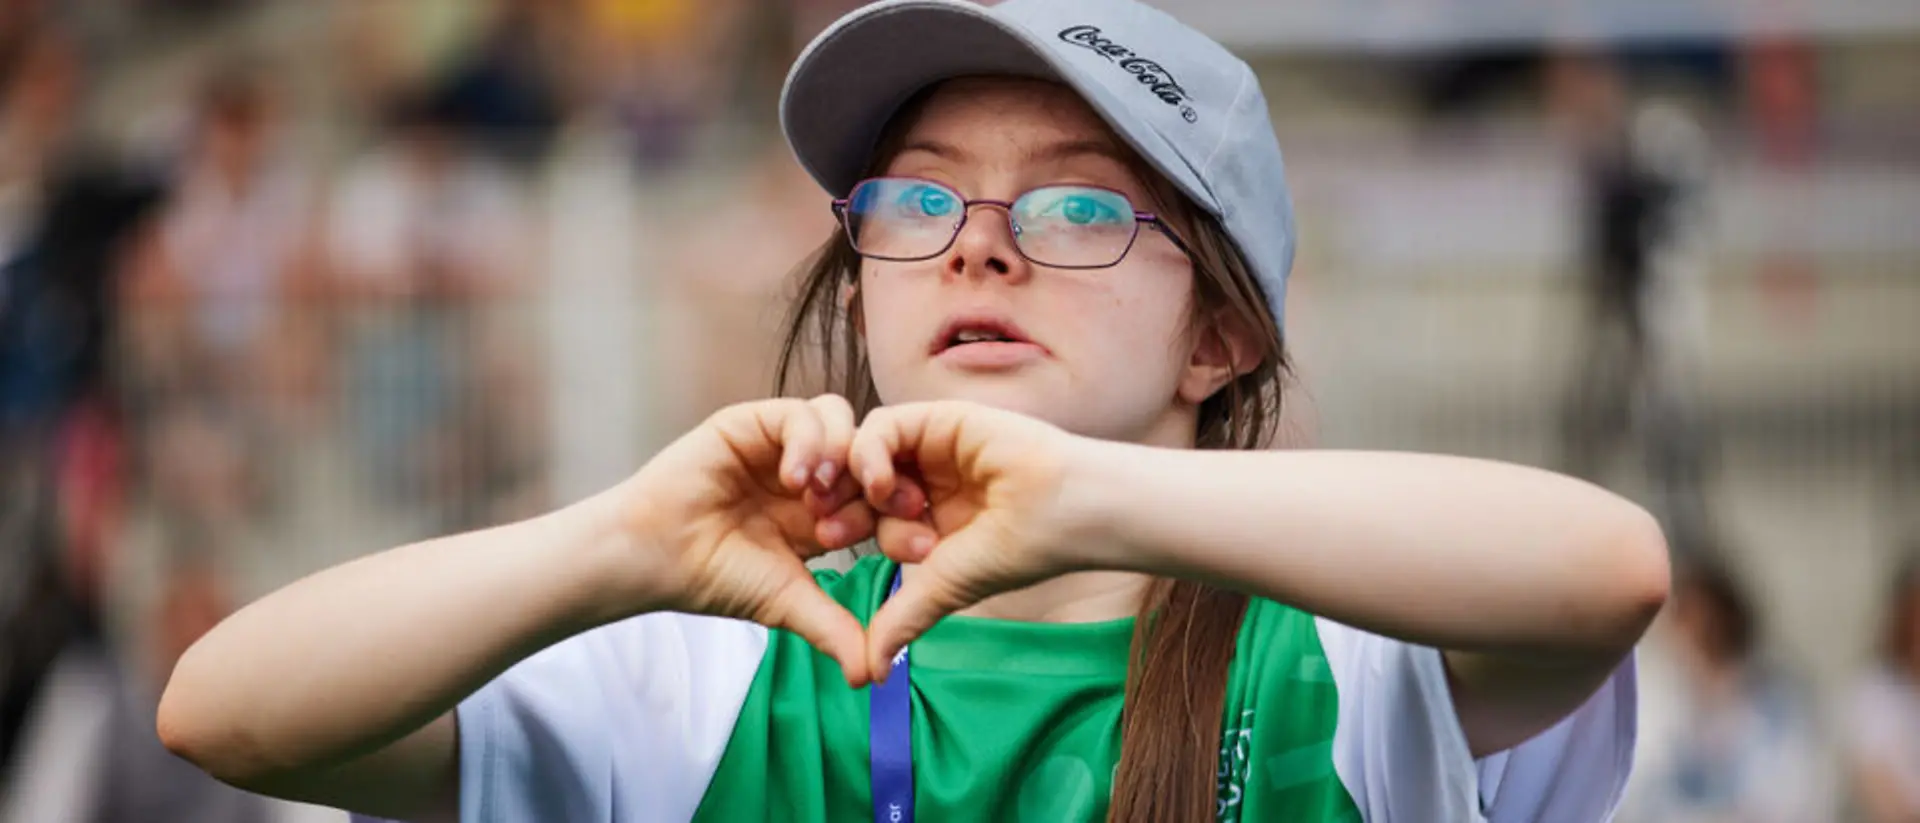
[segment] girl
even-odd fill
[[[1272,432],[1285,361],[1279,319],[1294,237],[1279,152],[1252,71],[1209,39],[1129,0],[1015,0],[990,8],[949,0],[870,5],[837,22],[800,56],[782,96],[783,125],[802,163],[831,192],[842,229],[808,265],[780,370],[783,386],[815,348],[838,394],[752,403],[721,410],[614,489],[529,521],[398,548],[320,573],[253,604],[207,636],[177,668],[158,722],[167,745],[225,780],[263,792],[380,815],[473,821],[978,820],[1598,821],[1608,816],[1627,773],[1635,726],[1630,651],[1668,591],[1665,544],[1648,514],[1596,487],[1529,469],[1434,456],[1256,451]],[[803,561],[872,537],[882,551],[841,573],[808,574]]]

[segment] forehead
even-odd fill
[[[1060,84],[1035,79],[1004,77],[972,77],[946,81],[933,90],[906,134],[906,143],[933,142],[972,147],[1004,148],[1018,153],[1051,143],[1082,143],[1099,145],[1117,157],[1129,154],[1100,117],[1075,92]]]

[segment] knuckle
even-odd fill
[[[809,402],[819,410],[836,414],[842,414],[848,417],[852,416],[853,409],[849,401],[843,396],[832,393],[827,393],[816,396]]]
[[[756,413],[757,403],[750,401],[731,403],[716,410],[708,416],[707,421],[708,425],[721,426],[744,419],[750,418]]]
[[[785,401],[782,410],[784,426],[794,434],[802,436],[812,436],[821,429],[821,420],[815,409],[803,400]]]

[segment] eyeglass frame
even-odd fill
[[[1109,192],[1119,197],[1131,207],[1133,202],[1125,193],[1111,187],[1078,183],[1050,183],[1028,189],[1010,201],[983,198],[969,199],[951,185],[925,177],[885,175],[858,180],[849,190],[849,196],[867,183],[880,180],[899,180],[923,182],[951,192],[960,200],[961,212],[949,238],[938,250],[923,256],[907,257],[890,257],[861,251],[847,216],[852,197],[837,198],[830,202],[831,209],[855,252],[862,257],[890,262],[915,262],[933,259],[949,251],[966,225],[975,206],[991,206],[1000,209],[1006,216],[1006,221],[1016,252],[1025,260],[1036,265],[1065,270],[1091,270],[1115,267],[1123,262],[1138,239],[1140,225],[1145,224],[1165,235],[1184,254],[1190,258],[1195,257],[1190,247],[1164,218],[1153,212],[1133,210],[1134,228],[1126,244],[1112,262],[1094,265],[1063,266],[1036,260],[1027,254],[1019,242],[1020,230],[1014,223],[1012,208],[1020,199],[1040,189],[1059,187],[1087,188]]]

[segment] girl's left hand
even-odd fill
[[[1037,419],[973,403],[945,401],[884,407],[871,412],[855,434],[848,455],[849,468],[881,517],[875,534],[881,549],[891,559],[920,566],[874,616],[867,632],[870,672],[883,679],[895,653],[941,618],[999,593],[1015,590],[1085,566],[1066,551],[1078,540],[1088,507],[1067,475],[1084,464],[1083,454],[1099,442],[1076,436]],[[906,510],[891,500],[903,473],[918,482],[928,501],[925,511]]]

